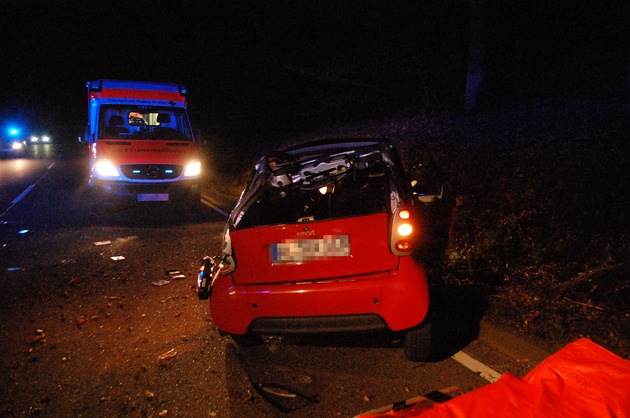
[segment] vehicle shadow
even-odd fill
[[[228,375],[228,390],[230,394],[230,407],[234,416],[331,416],[334,407],[338,411],[354,407],[360,408],[362,404],[348,405],[348,400],[342,398],[343,393],[333,388],[347,383],[335,381],[337,377],[343,379],[349,376],[359,376],[367,370],[397,368],[414,370],[418,367],[431,367],[453,355],[479,337],[480,321],[487,309],[487,291],[481,286],[440,284],[433,287],[433,326],[434,358],[428,363],[412,363],[405,359],[403,351],[404,333],[383,332],[375,333],[345,333],[275,336],[265,336],[260,344],[241,347],[231,340],[227,343],[226,360],[226,369],[231,371]]]
[[[431,316],[432,362],[439,362],[451,356],[465,347],[479,337],[481,320],[488,309],[488,293],[483,287],[475,285],[457,285],[441,284],[432,288],[431,305]],[[330,347],[392,348],[402,348],[404,344],[404,332],[389,332],[385,331],[359,334],[355,333],[340,333],[287,336],[283,337],[285,342],[294,345]]]
[[[476,285],[459,285],[442,284],[435,286],[432,290],[433,322],[432,332],[433,348],[433,356],[436,361],[442,360],[453,355],[479,337],[481,320],[488,308],[488,296],[486,290]]]
[[[473,285],[441,285],[433,289],[432,298],[432,336],[433,348],[432,361],[440,361],[451,356],[479,337],[480,323],[488,307],[488,297],[486,292],[482,287]],[[404,340],[404,332],[395,332],[384,331],[359,333],[355,332],[343,333],[328,333],[289,335],[278,337],[265,337],[265,339],[274,339],[288,345],[301,346],[347,348],[402,348]]]

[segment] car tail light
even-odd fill
[[[403,207],[399,207],[394,214],[393,218],[390,243],[390,247],[393,254],[398,255],[409,255],[414,250],[416,241],[419,234],[417,222],[411,211]]]

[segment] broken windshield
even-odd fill
[[[305,175],[301,181],[297,181],[282,187],[267,182],[259,191],[251,196],[251,200],[239,220],[238,229],[266,225],[308,222],[386,212],[389,204],[390,183],[387,167],[384,163],[373,167],[362,169],[349,169],[343,165],[320,171],[315,175]]]

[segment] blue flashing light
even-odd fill
[[[134,174],[140,174],[141,172],[141,170],[139,169],[133,169],[132,172]]]
[[[8,129],[8,134],[11,136],[15,136],[19,135],[20,131],[20,129],[18,128],[12,127]]]
[[[167,174],[173,174],[173,169],[166,169],[165,172]]]

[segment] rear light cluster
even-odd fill
[[[413,216],[409,209],[400,208],[394,213],[390,243],[391,251],[397,255],[409,255],[413,250],[419,233],[417,225]]]

